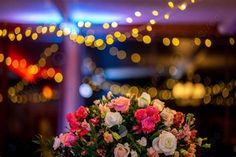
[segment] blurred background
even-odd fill
[[[186,112],[193,112],[198,120],[196,126],[201,136],[209,137],[209,141],[212,145],[212,150],[201,152],[201,156],[212,157],[218,157],[223,156],[232,157],[236,156],[236,70],[236,48],[235,44],[236,34],[236,0],[150,0],[146,1],[140,0],[54,0],[0,0],[0,122],[1,126],[0,133],[0,157],[39,156],[36,151],[37,147],[32,142],[36,135],[40,134],[46,137],[54,136],[64,130],[66,125],[65,118],[66,113],[74,110],[81,105],[91,105],[94,99],[98,98],[110,91],[117,95],[132,93],[139,94],[144,91],[149,93],[153,98],[158,98],[171,107]]]

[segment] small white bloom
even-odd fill
[[[110,90],[107,94],[107,98],[110,100],[111,99],[113,95],[111,91]]]
[[[107,112],[105,118],[105,124],[107,127],[111,127],[115,125],[120,125],[122,123],[123,119],[120,113],[118,112]]]
[[[159,153],[163,153],[167,156],[172,155],[174,154],[177,147],[177,140],[175,136],[171,133],[166,131],[162,131],[162,133],[158,136],[160,137],[155,138],[152,142],[152,147]]]
[[[131,150],[131,157],[138,157],[138,155],[136,151],[135,150]]]
[[[145,92],[144,91],[138,99],[138,106],[140,107],[144,107],[148,106],[151,102],[151,98],[149,94]]]
[[[156,108],[160,111],[162,111],[164,108],[165,107],[164,102],[163,102],[158,99],[154,99],[153,102],[153,106]]]
[[[139,140],[136,141],[140,144],[140,145],[145,147],[147,144],[147,139],[144,137],[143,137]]]
[[[95,105],[99,105],[100,104],[100,100],[96,100],[93,102]]]
[[[57,137],[54,138],[53,148],[55,151],[58,147],[59,148],[61,143],[59,138]]]
[[[124,145],[120,143],[119,142],[114,150],[114,157],[128,157],[128,156],[130,152],[130,148],[128,143],[125,143]]]
[[[176,111],[169,108],[164,108],[162,112],[160,113],[161,117],[164,121],[164,124],[168,127],[172,125],[173,123],[174,116],[176,113]]]

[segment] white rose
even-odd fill
[[[153,106],[156,108],[160,111],[162,111],[164,108],[165,107],[164,102],[163,102],[158,99],[154,99],[153,102]]]
[[[118,112],[107,112],[105,118],[105,124],[107,127],[111,127],[115,125],[120,125],[121,124],[123,119],[120,113]]]
[[[162,112],[160,113],[161,117],[164,121],[164,124],[168,127],[172,125],[173,123],[174,116],[176,113],[176,111],[169,108],[164,108]]]
[[[138,157],[138,155],[136,151],[134,150],[132,150],[131,153],[131,157]]]
[[[151,98],[149,94],[145,92],[141,93],[143,94],[138,98],[138,106],[140,107],[144,107],[148,106],[151,102]]]
[[[114,150],[114,157],[128,157],[129,153],[130,153],[130,149],[128,143],[123,144],[125,145],[118,143],[115,149]]]
[[[144,137],[143,137],[139,140],[136,141],[140,144],[140,145],[145,147],[147,144],[147,139]]]
[[[61,143],[59,138],[57,137],[54,138],[53,148],[55,151],[58,147],[59,148]]]
[[[167,156],[172,155],[174,154],[177,146],[177,140],[175,136],[171,133],[166,131],[164,131],[159,135],[160,136],[156,138],[152,141],[152,145],[155,150],[159,153],[163,153]]]

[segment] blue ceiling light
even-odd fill
[[[79,28],[73,23],[65,22],[60,24],[60,29],[64,30],[62,31],[69,33],[67,34],[73,33],[71,34],[75,33],[79,33]]]

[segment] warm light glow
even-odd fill
[[[134,13],[136,17],[141,17],[142,15],[143,14],[139,11],[137,11]]]
[[[37,65],[31,65],[28,67],[28,71],[30,74],[34,74],[33,75],[38,73],[39,69],[38,69]]]
[[[2,35],[2,30],[0,28],[0,38]]]
[[[122,35],[121,34],[119,31],[116,31],[114,34],[115,37],[118,38]]]
[[[171,0],[170,2],[169,0],[168,5],[170,8],[174,8],[174,4]]]
[[[89,35],[85,37],[85,42],[86,46],[91,46],[95,39],[96,38],[92,35]]]
[[[20,68],[25,68],[27,65],[27,63],[25,59],[21,59],[20,62]]]
[[[154,19],[152,19],[148,22],[150,22],[150,24],[154,25],[156,22]]]
[[[109,53],[113,56],[117,55],[118,51],[118,48],[114,47],[111,47],[109,51]]]
[[[49,68],[47,71],[47,75],[51,78],[53,78],[55,74],[55,72],[54,68]]]
[[[52,33],[55,31],[56,27],[57,26],[51,25],[49,28],[49,32]]]
[[[4,61],[4,54],[0,53],[0,63]]]
[[[138,28],[133,28],[132,31],[132,33],[136,34],[140,33],[139,32]]]
[[[123,34],[121,34],[121,35],[118,39],[119,42],[123,42],[126,41],[126,36]]]
[[[157,10],[153,10],[152,12],[153,16],[158,16],[158,14],[159,14]]]
[[[150,32],[151,30],[152,32],[152,26],[151,25],[147,25],[146,28],[146,30]]]
[[[104,29],[109,29],[110,27],[109,23],[104,23],[103,26]]]
[[[112,22],[111,26],[114,28],[118,27],[118,23],[116,22]]]
[[[118,59],[122,60],[126,58],[127,55],[125,51],[121,50],[117,52],[117,55]]]
[[[14,34],[19,34],[21,32],[21,28],[20,27],[16,27],[14,31],[16,33]]]
[[[146,44],[150,44],[151,42],[151,37],[149,35],[145,35],[144,37],[143,35],[143,42]]]
[[[229,41],[230,45],[234,45],[235,43],[235,42],[234,38],[230,37],[232,38],[229,38]]]
[[[84,22],[83,21],[79,21],[78,23],[78,27],[80,27],[80,28],[84,26]]]
[[[61,83],[63,80],[63,75],[60,73],[56,73],[55,77],[54,75],[54,79],[57,83]]]
[[[2,31],[2,35],[4,38],[7,34],[7,31],[8,30],[4,29]]]
[[[3,96],[0,92],[0,103],[3,102]]]
[[[80,44],[84,43],[84,39],[85,40],[83,36],[82,35],[78,35],[77,38],[77,40],[76,40],[78,44]]]
[[[200,38],[194,38],[194,41],[195,45],[200,46],[201,42]]]
[[[56,35],[58,36],[56,37],[61,37],[63,35],[63,31],[62,30],[58,30]]]
[[[18,60],[13,60],[12,64],[13,68],[17,69],[19,67],[19,63]]]
[[[7,57],[5,61],[7,66],[10,66],[12,62],[12,61],[11,57]]]
[[[186,10],[187,6],[187,3],[184,3],[179,6],[177,7],[182,11]]]
[[[30,36],[32,32],[31,29],[32,28],[27,28],[27,30],[25,32],[25,36],[28,37]]]
[[[106,44],[104,42],[104,44],[96,49],[100,50],[104,50],[106,48]]]
[[[104,43],[105,42],[101,39],[97,39],[94,43],[94,46],[97,47],[101,47]]]
[[[45,98],[50,99],[52,98],[53,94],[53,89],[52,91],[51,87],[47,86],[44,86],[42,90],[42,93]]]
[[[21,41],[22,39],[22,34],[18,34],[16,37],[17,41]]]
[[[36,40],[38,38],[38,34],[37,33],[33,33],[32,36],[32,40]]]
[[[42,34],[46,34],[48,30],[48,29],[45,25],[42,29]]]
[[[11,41],[14,41],[15,37],[15,34],[11,33],[9,33],[8,36]]]
[[[132,23],[133,21],[134,20],[130,17],[126,18],[126,20],[127,23]]]
[[[152,98],[156,97],[157,93],[157,89],[154,87],[152,87],[148,89],[148,92]]]
[[[191,0],[192,3],[195,3],[197,1],[195,0]]]
[[[42,31],[42,26],[37,26],[36,31],[36,32],[40,34]]]
[[[139,34],[133,33],[132,32],[132,37],[137,38]]]
[[[92,23],[88,21],[87,22],[86,21],[84,25],[86,28],[90,28],[92,24],[90,24]]]
[[[109,38],[106,39],[106,43],[109,45],[113,44],[114,43],[114,39],[109,37]]]
[[[179,46],[180,42],[178,38],[173,38],[172,40],[172,44],[175,46]]]
[[[210,39],[206,39],[205,42],[206,47],[211,47],[212,43]]]
[[[131,55],[131,58],[132,62],[137,63],[139,63],[141,60],[141,56],[137,53],[135,53]]]
[[[164,15],[164,19],[168,20],[170,15],[167,13],[165,14]]]
[[[163,38],[163,43],[165,46],[169,46],[170,44],[170,39],[168,38]]]
[[[38,63],[40,67],[44,67],[46,64],[46,59],[44,58],[40,58],[40,61],[39,59]]]

